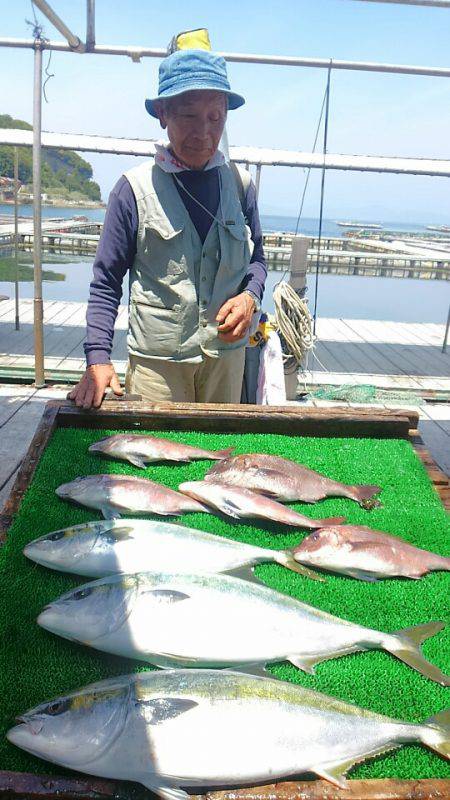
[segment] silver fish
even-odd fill
[[[344,574],[358,579],[372,581],[382,578],[399,576],[417,579],[433,570],[443,570],[450,571],[450,558],[417,548],[400,538],[380,531],[357,525],[346,525],[316,531],[306,537],[300,545],[294,549],[294,556],[300,563]]]
[[[444,628],[444,623],[434,622],[391,633],[370,629],[327,613],[278,592],[263,584],[228,574],[179,575],[148,573],[116,575],[86,584],[67,593],[49,604],[38,617],[38,624],[53,633],[109,653],[147,661],[158,666],[226,667],[273,663],[287,660],[304,671],[313,673],[315,665],[324,660],[371,649],[385,650],[425,676],[443,685],[450,686],[450,678],[423,657],[419,644]]]
[[[195,481],[182,483],[179,487],[180,491],[234,518],[259,518],[297,527],[314,529],[338,524],[345,521],[345,517],[332,517],[324,519],[312,519],[269,498],[247,489],[225,483],[211,481]]]
[[[148,435],[126,434],[117,434],[98,441],[89,447],[89,452],[97,452],[118,459],[127,461],[140,468],[145,469],[147,463],[158,461],[188,462],[192,460],[202,459],[217,460],[229,457],[235,448],[231,447],[223,450],[213,451],[176,442],[163,438]]]
[[[30,559],[44,566],[89,577],[104,577],[118,573],[135,573],[144,571],[188,573],[201,572],[222,572],[263,563],[278,563],[296,572],[317,578],[314,574],[294,560],[291,549],[278,551],[247,544],[195,529],[156,520],[122,519],[106,521],[95,521],[52,532],[27,544],[23,553]]]
[[[150,480],[131,476],[112,474],[100,474],[83,477],[79,477],[71,482],[60,485],[56,490],[56,494],[63,499],[67,499],[81,505],[100,510],[107,519],[120,517],[121,512],[125,511],[133,513],[152,513],[162,515],[180,515],[186,512],[204,511],[210,513],[209,509],[185,495]]]
[[[203,788],[252,785],[310,772],[342,788],[346,788],[345,774],[354,764],[409,743],[422,744],[446,758],[450,756],[450,711],[443,712],[421,723],[402,722],[341,701],[291,683],[234,672],[171,670],[146,672],[102,681],[42,704],[18,717],[19,724],[6,733],[9,741],[34,755],[62,766],[105,778],[137,781],[166,800],[189,800],[185,787],[201,794]]]
[[[338,496],[354,500],[364,507],[371,508],[380,503],[373,496],[381,491],[381,487],[374,485],[348,485],[335,481],[296,462],[276,456],[256,453],[230,457],[213,466],[205,476],[205,480],[219,481],[260,492],[282,502],[300,501],[313,503],[326,497]]]

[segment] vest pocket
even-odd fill
[[[134,352],[149,357],[172,358],[178,354],[181,340],[181,310],[179,306],[172,308],[165,308],[142,299],[130,301],[130,349]]]
[[[144,262],[150,266],[151,278],[149,275],[151,282],[156,280],[161,284],[169,286],[177,283],[187,276],[184,229],[184,225],[175,229],[167,222],[161,221],[145,225],[143,248]]]

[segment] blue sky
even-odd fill
[[[208,27],[214,49],[225,51],[448,66],[450,10],[347,0],[283,0],[266,6],[256,0],[216,2],[176,0],[159,4],[135,0],[96,0],[96,43],[164,48],[175,32],[198,27]],[[450,79],[340,71],[332,74],[328,151],[340,153],[450,158]],[[159,59],[143,59],[138,65],[123,57],[53,53],[49,71],[56,74],[47,85],[48,104],[43,105],[43,129],[54,131],[136,137],[159,137],[159,124],[145,113],[143,98],[155,93]],[[229,114],[228,129],[230,143],[311,151],[326,81],[326,70],[254,65],[228,64],[231,86],[248,99],[245,107]],[[417,222],[450,221],[450,179],[327,171],[324,213],[329,217]],[[32,121],[32,51],[0,48],[0,74],[10,78],[2,81],[0,112]],[[285,168],[264,168],[259,206],[263,212],[296,215],[304,180],[304,171]],[[29,37],[31,31],[25,20],[33,18],[30,0],[0,0],[7,12],[0,15],[0,36]],[[87,154],[105,198],[121,172],[138,162],[133,158]],[[53,7],[80,38],[85,36],[85,0],[50,0]],[[312,176],[303,215],[316,216],[318,212],[320,175],[316,170]],[[47,37],[57,40],[60,36],[37,10]]]

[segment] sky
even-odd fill
[[[176,32],[207,26],[213,47],[219,51],[369,61],[449,67],[450,9],[363,2],[359,0],[282,0],[270,5],[257,0],[228,0],[224,2],[174,0],[159,4],[144,0],[96,0],[96,43],[164,48]],[[335,70],[331,79],[328,151],[332,153],[439,158],[450,158],[450,79]],[[43,103],[43,129],[48,131],[139,138],[157,138],[163,135],[158,122],[145,113],[144,98],[156,95],[159,58],[144,58],[138,64],[125,57],[53,52],[47,72],[55,74],[46,84],[47,103]],[[231,87],[246,98],[245,107],[229,113],[227,127],[230,144],[261,146],[311,152],[320,113],[327,77],[325,69],[228,63]],[[324,216],[328,218],[437,223],[450,223],[450,178],[441,178],[371,174],[328,170],[325,179]],[[32,122],[33,51],[0,47],[0,112]],[[265,167],[262,172],[260,203],[261,213],[297,216],[306,173],[301,169]],[[0,0],[0,37],[30,38],[33,12],[30,0]],[[90,161],[105,200],[122,172],[140,162],[134,157],[82,154]],[[49,0],[54,9],[78,37],[85,39],[86,12],[84,0]],[[302,215],[317,217],[320,199],[320,171],[313,169]],[[55,40],[63,38],[36,9],[46,37]]]

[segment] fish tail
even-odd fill
[[[294,554],[297,547],[294,548],[280,551],[273,551],[274,559],[277,563],[283,565],[288,569],[304,576],[321,582],[325,582],[325,578],[313,571],[300,564],[295,558]]]
[[[450,760],[450,709],[446,709],[425,720],[422,727],[421,741],[426,745],[444,757]]]
[[[381,487],[376,485],[353,485],[349,487],[350,491],[348,496],[357,501],[360,505],[368,510],[377,507],[381,505],[380,501],[373,496],[381,492]]]
[[[450,677],[443,673],[437,666],[426,660],[421,651],[421,644],[426,640],[439,632],[445,628],[445,623],[440,621],[434,621],[398,631],[391,635],[394,638],[395,644],[390,643],[386,645],[386,649],[402,661],[429,679],[446,686],[450,686]]]
[[[229,447],[224,449],[212,451],[212,452],[214,459],[220,460],[225,459],[231,456],[234,452],[235,448],[233,447]]]

